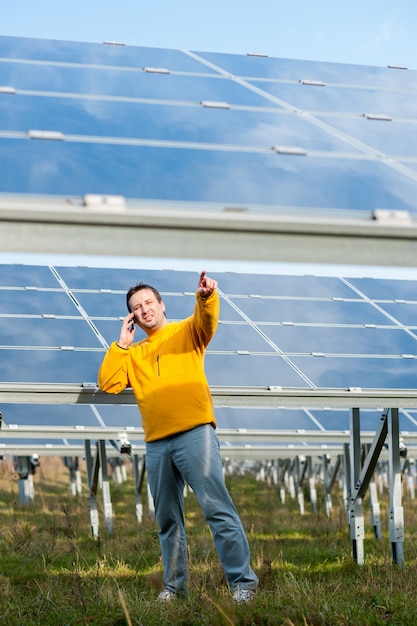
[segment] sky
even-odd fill
[[[417,20],[417,0],[351,0],[343,2],[335,0],[299,0],[295,2],[279,0],[212,0],[204,2],[200,0],[120,0],[113,2],[102,0],[72,0],[68,2],[45,0],[0,0],[0,35],[6,35],[98,43],[113,41],[139,46],[221,52],[241,54],[260,53],[273,57],[378,66],[398,65],[417,70],[417,42],[415,31]]]

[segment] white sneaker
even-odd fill
[[[239,587],[238,586],[236,590],[233,594],[233,600],[235,600],[237,604],[241,604],[248,603],[252,601],[255,595],[255,591],[254,591],[250,589],[243,589]]]
[[[176,594],[168,589],[163,589],[165,590],[161,591],[156,600],[156,602],[169,602],[176,599],[177,598]]]

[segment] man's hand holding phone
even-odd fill
[[[134,339],[135,329],[135,317],[133,313],[129,313],[124,319],[121,329],[119,339],[117,343],[119,347],[127,350],[132,343]]]

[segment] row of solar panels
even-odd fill
[[[413,388],[415,384],[417,333],[417,306],[414,293],[414,282],[377,279],[300,276],[279,276],[215,273],[221,293],[221,316],[218,330],[209,347],[206,358],[206,368],[210,384],[217,386],[362,387]],[[107,346],[118,338],[121,318],[125,315],[125,289],[141,280],[159,287],[167,307],[169,320],[185,318],[193,312],[198,273],[157,270],[146,272],[118,269],[2,265],[0,269],[0,349],[3,356],[0,362],[1,380],[13,382],[95,382],[99,365]],[[144,337],[139,328],[136,339]]]
[[[260,212],[317,211],[371,213],[378,209],[416,211],[416,153],[413,139],[416,111],[417,72],[231,55],[34,40],[0,37],[0,158],[3,174],[0,185],[0,193],[79,197],[91,194],[120,195],[130,199],[211,204]]]
[[[417,75],[415,71],[397,71],[407,69],[396,66],[388,68],[333,63],[329,62],[275,58],[264,55],[249,54],[247,55],[200,51],[192,53],[175,49],[133,46],[102,45],[94,43],[0,36],[0,60],[16,59],[49,64],[83,66],[94,68],[109,68],[124,70],[163,68],[171,72],[204,74],[218,75],[218,67],[229,75],[287,81],[305,79],[333,84],[357,86],[365,85],[369,87],[392,90],[405,88],[417,90]]]

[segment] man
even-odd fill
[[[159,594],[158,601],[169,601],[185,593],[188,576],[183,494],[185,482],[191,487],[199,501],[206,520],[211,528],[216,549],[235,600],[239,603],[251,601],[259,580],[250,566],[249,546],[240,519],[225,485],[218,440],[215,433],[216,423],[210,391],[204,370],[204,353],[217,328],[219,313],[219,300],[216,281],[208,277],[204,270],[199,277],[194,314],[180,322],[168,322],[165,315],[165,305],[158,291],[149,285],[141,284],[132,287],[127,294],[128,314],[123,321],[118,342],[111,343],[99,371],[98,384],[102,390],[109,393],[118,393],[128,386],[132,386],[142,418],[146,445],[146,463],[149,485],[154,501],[164,568],[164,590]],[[143,329],[148,337],[134,344],[135,324]]]

